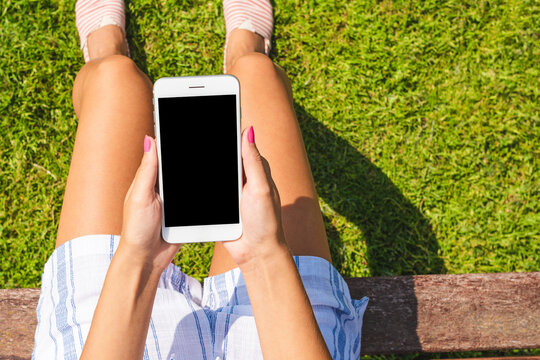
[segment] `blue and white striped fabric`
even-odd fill
[[[223,274],[205,279],[203,286],[196,280],[181,272],[178,267],[171,264],[162,274],[156,295],[145,347],[144,359],[208,359],[261,359],[262,355],[254,319],[245,283],[238,268]],[[109,265],[119,242],[119,237],[110,235],[92,235],[71,240],[55,250],[46,264],[42,280],[42,290],[37,310],[38,325],[36,331],[33,359],[78,359],[81,354]],[[367,298],[351,300],[347,285],[333,266],[325,260],[317,257],[294,257],[326,343],[334,359],[358,359],[360,355],[360,339],[363,314],[367,305]]]

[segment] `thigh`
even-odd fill
[[[70,168],[65,191],[57,238],[57,247],[72,238],[92,234],[120,234],[122,226],[122,214],[124,198],[142,158],[143,150],[143,141],[145,134],[153,136],[152,93],[152,85],[149,79],[140,71],[132,60],[123,56],[117,55],[90,62],[83,67],[75,80],[73,92],[73,102],[75,111],[79,120]]]
[[[239,79],[241,86],[242,129],[253,125],[257,144],[261,153],[269,162],[273,177],[280,195],[282,206],[282,219],[286,241],[294,255],[318,256],[330,261],[330,253],[316,191],[301,132],[294,111],[290,85],[284,72],[265,55],[254,53],[238,59],[230,72]],[[220,274],[237,266],[220,243],[216,243],[210,271],[210,275]]]

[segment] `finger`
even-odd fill
[[[130,190],[130,192],[141,195],[146,194],[154,196],[155,191],[155,185],[157,177],[158,167],[157,153],[156,149],[155,140],[148,136],[145,136],[144,143],[144,153],[138,170],[136,174]]]
[[[269,183],[266,170],[265,169],[264,159],[260,154],[256,146],[253,127],[251,127],[242,133],[242,159],[244,168],[244,172],[247,182],[250,186],[261,187],[268,187]]]
[[[262,157],[261,156],[263,164],[263,165],[265,172],[267,178],[270,183],[273,183],[273,179],[272,179],[270,166],[266,158]]]

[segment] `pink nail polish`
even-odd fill
[[[249,143],[254,143],[254,132],[253,127],[252,125],[249,129],[248,134],[248,139]]]
[[[149,152],[151,147],[151,138],[146,135],[145,134],[144,143],[144,152]]]

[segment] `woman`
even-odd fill
[[[216,243],[209,275],[203,286],[171,263],[180,246],[164,242],[161,237],[161,203],[155,188],[157,172],[157,155],[153,132],[152,83],[130,58],[124,28],[124,5],[122,1],[79,1],[76,6],[77,25],[86,62],[74,81],[73,104],[79,121],[58,231],[56,249],[45,266],[39,303],[34,358],[192,359],[317,358],[358,358],[360,354],[360,329],[366,301],[351,300],[346,283],[333,267],[310,168],[293,108],[292,92],[286,74],[268,58],[273,22],[271,4],[266,0],[226,0],[223,4],[227,30],[224,70],[239,79],[241,86],[242,126],[242,157],[246,180],[243,188],[241,208],[244,235],[236,241]],[[204,130],[198,136],[204,147]]]

